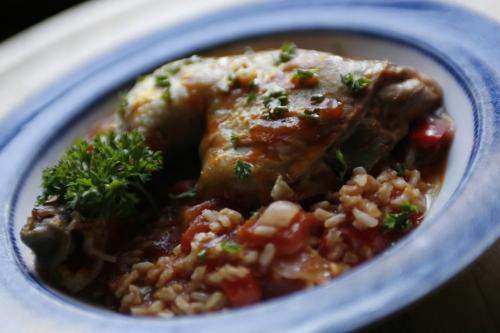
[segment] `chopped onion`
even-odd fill
[[[261,224],[280,228],[289,226],[296,214],[300,211],[301,207],[294,203],[287,201],[276,201],[269,205],[265,210],[259,219],[257,224]]]

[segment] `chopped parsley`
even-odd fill
[[[240,252],[241,251],[241,247],[238,243],[226,241],[222,241],[220,244],[222,250],[225,252],[232,254],[236,254]]]
[[[415,213],[418,214],[419,212],[418,207],[408,202],[404,202],[399,213],[387,213],[384,217],[382,226],[389,231],[400,231],[400,232],[408,230],[411,226],[411,215]]]
[[[247,104],[251,104],[252,103],[256,100],[257,96],[257,92],[254,90],[250,90],[247,97]]]
[[[287,106],[288,102],[288,95],[285,89],[278,87],[274,87],[268,90],[267,90],[263,97],[264,106],[268,109],[264,111],[264,117],[268,119],[277,119],[281,117],[289,111]]]
[[[323,94],[313,94],[310,99],[311,103],[316,105],[319,104],[324,101],[325,97],[325,95]]]
[[[254,78],[250,83],[249,88],[249,92],[247,98],[247,104],[251,104],[252,103],[256,100],[257,96],[257,93],[259,88],[257,79]]]
[[[167,104],[171,102],[171,94],[170,90],[171,84],[168,76],[160,75],[155,77],[155,81],[156,79],[156,86],[165,89],[161,96],[162,98]]]
[[[319,76],[318,75],[319,69],[315,68],[311,69],[299,69],[301,68],[297,69],[293,75],[293,79],[300,80],[306,79]]]
[[[341,75],[341,80],[344,85],[354,94],[360,93],[362,91],[371,83],[371,82],[372,81],[365,77],[361,77],[355,80],[352,73],[349,73],[345,75]]]
[[[196,256],[198,260],[202,262],[206,260],[207,256],[208,253],[206,249],[204,249],[199,252],[198,252]]]
[[[306,108],[303,113],[300,115],[299,116],[306,119],[317,120],[319,120],[321,110],[318,108]]]
[[[171,194],[171,193],[168,195],[170,199],[174,200],[187,199],[195,198],[197,194],[197,191],[194,187],[184,192],[177,194]]]
[[[284,42],[281,46],[280,50],[279,59],[278,63],[284,63],[289,61],[295,57],[296,56],[297,48],[296,44],[292,42]]]
[[[239,160],[238,160],[235,165],[234,167],[234,171],[236,175],[239,179],[243,179],[247,178],[251,175],[252,169],[252,165],[249,163]]]
[[[404,177],[404,176],[406,169],[404,164],[397,162],[395,166],[395,171],[396,171],[398,176],[400,177]]]
[[[335,159],[332,166],[333,169],[340,181],[343,181],[347,173],[348,167],[343,154],[341,150],[338,148],[335,152]]]
[[[282,117],[287,113],[289,112],[289,110],[287,106],[277,106],[270,109],[264,111],[264,117],[267,119],[272,119],[270,120],[278,119]]]
[[[240,135],[238,133],[234,132],[233,131],[230,137],[230,139],[233,144],[237,144],[238,143],[240,139]]]
[[[170,86],[170,84],[169,77],[164,75],[159,75],[155,77],[156,86],[162,88],[169,88]]]
[[[79,212],[83,217],[91,218],[127,217],[138,213],[137,209],[141,199],[147,199],[154,207],[154,203],[144,188],[144,184],[151,179],[151,174],[162,168],[162,157],[160,152],[153,152],[146,145],[143,137],[137,130],[129,133],[117,134],[113,132],[97,136],[91,143],[81,139],[77,140],[66,152],[57,164],[44,170],[42,176],[42,183],[43,193],[38,198],[38,204],[43,204],[51,198],[55,197],[67,210]]]

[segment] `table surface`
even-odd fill
[[[176,1],[154,0],[94,0],[64,12],[27,30],[0,44],[0,119],[24,100],[42,87],[62,76],[69,70],[123,43],[154,30],[168,22],[172,25],[186,19],[230,6],[256,0],[214,0],[206,1],[190,0]],[[413,332],[500,332],[500,239],[472,265],[445,285],[414,305],[370,328],[362,331],[371,333],[388,332],[408,333]],[[500,21],[500,0],[448,0],[449,2],[461,4],[490,17]]]

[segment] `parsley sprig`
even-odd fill
[[[151,200],[143,185],[151,179],[151,174],[162,167],[162,157],[160,152],[154,152],[147,147],[141,134],[137,130],[129,133],[117,134],[113,132],[97,136],[91,143],[81,139],[77,140],[66,152],[57,164],[44,170],[42,176],[43,193],[38,198],[38,203],[42,204],[54,198],[70,211],[77,211],[84,217],[93,218],[125,217],[137,213],[137,208],[142,199]]]

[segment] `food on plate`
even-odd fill
[[[21,239],[35,252],[39,274],[58,288],[84,299],[118,311],[135,315],[170,316],[208,312],[248,305],[326,282],[383,251],[419,225],[439,188],[447,150],[453,139],[453,122],[442,108],[442,93],[436,82],[412,69],[374,60],[354,60],[323,52],[299,49],[292,43],[285,43],[280,50],[252,52],[241,55],[205,58],[195,56],[169,63],[140,79],[122,98],[115,114],[96,125],[85,138],[74,143],[55,165],[44,170],[42,192],[21,234]]]

